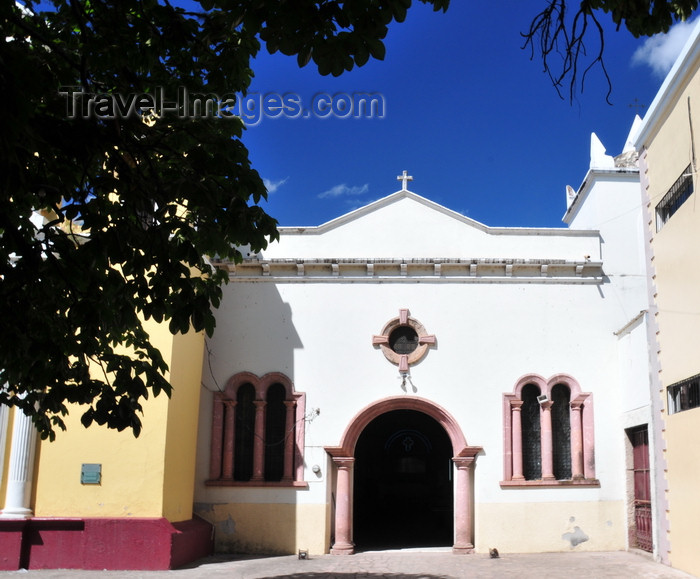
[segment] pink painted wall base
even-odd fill
[[[164,570],[176,568],[213,552],[212,528],[210,524],[198,518],[183,522],[171,523],[164,518],[146,519],[107,518],[91,519],[34,518],[26,520],[0,520],[0,570],[69,568],[77,569],[140,570]]]

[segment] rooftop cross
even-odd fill
[[[628,105],[629,108],[638,109],[640,110],[646,108],[646,105],[641,103],[637,98],[635,98],[633,103]]]
[[[401,176],[397,176],[397,180],[398,180],[402,181],[402,189],[400,190],[404,191],[408,190],[407,187],[407,181],[412,181],[413,177],[408,175],[406,170],[404,170]]]

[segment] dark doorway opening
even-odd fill
[[[381,415],[368,424],[358,439],[355,452],[354,483],[354,542],[358,550],[449,546],[453,545],[453,520],[452,444],[443,427],[429,415],[413,410],[394,410]]]

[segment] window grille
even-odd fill
[[[522,432],[523,475],[526,480],[536,480],[542,478],[541,442],[540,406],[536,397],[540,394],[540,390],[536,385],[528,384],[522,389],[522,397],[523,403],[521,412]]]
[[[566,480],[572,478],[571,459],[571,434],[570,411],[569,405],[570,401],[570,393],[568,387],[562,384],[558,384],[552,388],[552,399],[553,403],[551,411],[552,421],[553,465],[553,474],[557,480]]]
[[[280,384],[274,384],[268,389],[267,396],[265,431],[265,480],[272,481],[280,481],[284,473],[284,456],[286,436],[293,436],[293,432],[286,433],[286,408],[284,402],[286,394],[284,387]]]
[[[251,479],[253,472],[254,435],[255,425],[255,408],[254,404],[255,390],[253,384],[245,384],[239,388],[237,396],[235,423],[236,430],[235,435],[235,462],[234,479],[238,481],[247,481]]]
[[[668,413],[673,414],[700,406],[700,374],[669,386],[667,389],[668,399]]]
[[[690,165],[684,169],[680,176],[656,207],[656,227],[658,233],[663,226],[683,204],[690,196],[694,190],[693,183],[692,166]]]

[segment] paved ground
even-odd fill
[[[650,558],[635,553],[619,552],[589,553],[506,554],[494,560],[487,555],[456,556],[444,551],[386,551],[361,553],[351,556],[322,556],[300,561],[296,556],[225,559],[220,557],[201,560],[189,568],[172,571],[145,572],[141,571],[71,571],[61,570],[0,572],[0,579],[79,579],[97,577],[108,579],[202,579],[206,578],[249,579],[458,579],[464,578],[495,579],[513,578],[522,579],[560,578],[591,579],[623,578],[640,579],[690,579],[690,575],[653,562]]]

